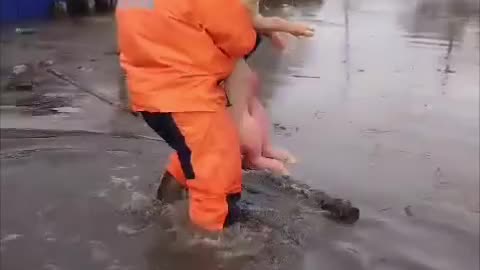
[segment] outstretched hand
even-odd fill
[[[264,17],[259,15],[255,17],[254,22],[255,29],[264,35],[270,38],[273,45],[275,48],[282,50],[286,49],[286,37],[282,34],[289,34],[294,36],[298,38],[308,37],[312,37],[315,31],[313,27],[302,23],[292,22],[282,18],[278,17]]]
[[[313,27],[300,23],[290,23],[288,27],[287,32],[292,35],[298,37],[311,37],[314,35],[314,31],[315,32]]]
[[[277,32],[272,32],[267,35],[269,38],[273,46],[278,49],[282,51],[286,49],[287,47],[287,43],[288,39],[286,35],[287,33]],[[292,35],[298,38],[308,37],[312,37],[314,34],[314,30],[310,27],[305,26],[301,24],[296,25],[298,26],[293,26],[291,27],[296,29],[288,33]]]

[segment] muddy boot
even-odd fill
[[[169,172],[165,172],[165,173],[161,179],[161,182],[159,187],[157,191],[157,199],[160,200],[165,203],[172,203],[176,201],[180,200],[184,198],[185,191],[186,191],[184,187],[180,185],[177,181]]]
[[[244,222],[246,219],[248,212],[246,212],[246,209],[242,209],[238,204],[241,198],[241,193],[234,193],[236,194],[231,194],[227,195],[228,213],[225,220],[224,225],[224,227],[228,227],[238,222]]]

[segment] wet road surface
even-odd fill
[[[304,251],[311,239],[323,231],[340,225],[328,220],[316,206],[282,185],[293,183],[287,180],[274,179],[264,174],[246,174],[242,208],[248,210],[248,220],[229,229],[222,238],[213,240],[192,234],[189,229],[184,200],[174,206],[163,206],[151,199],[168,152],[166,144],[139,139],[113,138],[108,135],[101,134],[22,131],[16,130],[4,130],[2,134],[1,176],[2,180],[2,269],[166,269],[186,269],[201,264],[203,269],[288,269],[301,263]],[[22,260],[26,255],[29,260]]]
[[[126,138],[131,133],[153,136],[142,123],[94,97],[40,69],[37,73],[40,99],[62,96],[61,100],[40,102],[40,110],[32,110],[32,94],[10,94],[2,90],[1,209],[2,269],[189,269],[203,265],[202,269],[409,269],[464,270],[479,269],[479,91],[479,42],[478,5],[476,1],[375,0],[351,1],[264,1],[263,13],[280,15],[312,23],[316,29],[316,36],[310,40],[292,41],[289,52],[281,55],[263,44],[250,63],[263,77],[263,98],[272,116],[274,141],[296,154],[300,162],[293,170],[295,178],[316,188],[351,199],[362,209],[361,221],[352,226],[338,225],[322,216],[316,208],[300,203],[296,196],[275,188],[267,178],[250,174],[246,176],[245,205],[255,213],[250,221],[231,230],[220,241],[202,240],[190,234],[181,215],[182,203],[170,208],[155,204],[149,198],[169,150],[161,143],[150,140]],[[32,52],[28,55],[17,48],[18,38],[12,37],[10,54],[2,54],[2,78],[15,64],[50,59],[56,61],[52,68],[67,74],[84,86],[115,102],[118,98],[118,71],[114,54],[107,54],[115,48],[111,20],[102,18],[90,24],[96,29],[84,26],[75,37],[66,34],[73,26],[40,32],[41,42],[31,42],[31,37],[21,37]],[[51,133],[25,132],[25,128],[55,130]],[[94,133],[64,133],[69,130],[89,131]],[[29,105],[19,111],[18,100]],[[116,132],[123,135],[113,139],[107,134]],[[9,40],[9,35],[2,35],[2,41]],[[54,43],[48,37],[62,40]]]

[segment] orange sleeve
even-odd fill
[[[224,53],[233,58],[237,58],[242,57],[251,52],[254,47],[256,39],[256,34],[250,13],[241,0],[200,0],[199,9],[203,26],[209,34],[218,48],[222,50]]]

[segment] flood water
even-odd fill
[[[276,143],[286,146],[298,156],[300,163],[293,169],[295,176],[313,186],[351,198],[362,206],[363,218],[352,230],[320,233],[329,238],[319,242],[305,254],[305,269],[479,269],[479,213],[479,48],[478,1],[376,1],[372,0],[354,1],[344,0],[319,3],[296,4],[295,9],[285,5],[264,8],[265,12],[287,14],[293,18],[309,22],[317,28],[313,40],[296,41],[289,52],[277,59],[268,54],[271,50],[266,47],[253,63],[264,79],[264,100],[269,107],[274,122],[286,128],[276,130]]]
[[[262,77],[262,98],[271,115],[273,142],[289,149],[300,161],[292,169],[294,179],[351,201],[361,209],[361,219],[354,225],[341,225],[328,219],[315,207],[304,202],[298,195],[277,187],[270,178],[262,174],[246,174],[242,206],[250,212],[250,219],[230,229],[219,239],[207,238],[190,232],[184,213],[185,201],[169,207],[150,200],[169,150],[162,142],[78,132],[39,132],[21,130],[2,132],[1,175],[1,268],[9,270],[24,269],[109,269],[199,269],[406,270],[480,270],[479,134],[479,51],[480,47],[479,2],[474,0],[357,0],[323,1],[267,0],[262,3],[261,10],[265,15],[278,15],[312,24],[316,30],[315,38],[290,41],[287,53],[275,52],[265,41],[249,63]],[[81,114],[70,108],[86,102],[71,101],[77,90],[68,88],[69,96],[53,107],[62,108],[63,121],[77,121],[65,127],[81,126],[80,122],[111,130],[129,127],[126,121],[118,121],[109,109],[98,109],[96,103],[90,102]],[[2,123],[19,122],[24,118],[6,118],[2,112]],[[108,127],[97,119],[112,117]]]

